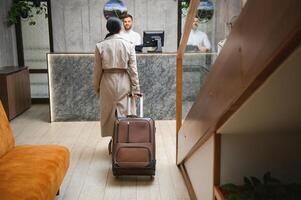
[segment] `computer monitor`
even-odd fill
[[[152,52],[162,52],[162,46],[164,46],[164,31],[144,31],[143,34],[143,46],[146,47],[155,47],[157,48],[153,51],[149,51]]]

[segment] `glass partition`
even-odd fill
[[[182,78],[183,76],[182,109],[182,119],[186,119],[185,118],[191,107],[195,101],[198,94],[208,73],[209,72],[214,59],[216,55],[215,53],[186,53],[184,54],[183,65],[183,72]]]
[[[46,73],[32,73],[30,74],[31,94],[32,98],[47,98],[49,97],[48,90],[48,78]]]
[[[245,1],[242,0],[236,1],[201,0],[198,4],[196,15],[193,20],[192,28],[190,31],[183,59],[182,72],[182,119],[185,119],[199,92],[214,62],[226,41],[227,36],[228,36],[235,21],[240,12]],[[188,7],[191,0],[181,0],[181,15],[182,33],[184,33],[184,27],[187,15],[188,15]]]
[[[48,18],[47,1],[38,2],[37,7],[33,7],[31,12],[26,15],[29,15],[21,19],[21,24],[23,45],[24,59],[24,65],[28,67],[30,72],[31,96],[33,98],[48,98],[48,90],[47,67],[46,55],[50,50],[49,29]],[[33,4],[31,1],[29,4]]]

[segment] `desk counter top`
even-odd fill
[[[27,69],[29,67],[21,66],[2,66],[4,67],[0,67],[0,75],[6,75],[18,72],[19,71]]]

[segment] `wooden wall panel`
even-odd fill
[[[228,120],[218,129],[217,133],[228,134],[265,134],[270,133],[272,137],[277,137],[278,134],[295,133],[301,133],[301,117],[300,119],[301,108],[300,104],[301,100],[301,93],[299,91],[301,87],[301,81],[300,77],[301,71],[301,45],[298,47],[265,82],[262,86],[261,85]]]
[[[0,88],[1,90],[0,94],[0,98],[3,103],[6,112],[9,120],[11,120],[12,119],[25,110],[30,107],[31,101],[30,91],[29,74],[28,69],[25,69],[20,71],[12,73],[6,74],[1,74],[0,77],[0,84],[1,84]]]
[[[209,138],[208,134],[213,132],[225,122],[240,106],[266,79],[281,63],[300,43],[301,39],[301,1],[296,0],[284,1],[280,1],[268,0],[264,1],[258,0],[253,0],[247,2],[235,24],[229,37],[225,45],[213,66],[196,101],[188,115],[179,133],[178,158],[178,163],[183,162],[185,158],[189,157],[200,144],[201,138],[205,136]]]
[[[0,76],[0,99],[2,102],[2,106],[3,104],[4,109],[6,112],[7,113],[9,112],[8,105],[8,97],[7,86],[7,82],[6,77]]]

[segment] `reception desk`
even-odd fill
[[[31,103],[30,83],[29,78],[29,72],[27,67],[15,66],[6,66],[4,67],[0,67],[0,99],[6,112],[8,119],[10,120],[14,118],[23,112],[30,107]]]
[[[93,78],[92,78],[94,59],[94,54],[77,53],[69,53],[65,54],[59,53],[51,53],[47,55],[48,63],[49,88],[50,108],[51,121],[90,121],[99,120],[100,116],[99,112],[100,110],[99,98],[94,93],[92,84]],[[156,119],[175,119],[176,83],[176,53],[162,53],[160,54],[137,54],[137,64],[141,89],[144,94],[144,115]],[[202,82],[210,67],[212,56],[203,54],[191,53],[185,55],[183,77],[184,81],[183,98],[184,102],[189,106],[196,96]],[[189,109],[184,109],[184,113]]]

